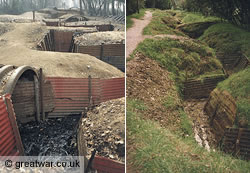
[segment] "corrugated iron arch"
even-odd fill
[[[17,68],[13,66],[9,65],[5,66],[3,66],[0,70],[0,78],[1,82],[0,86],[2,89],[1,94],[12,94],[19,79],[24,73],[29,73],[35,75],[38,79],[38,75],[34,68],[33,68],[29,66],[21,66]]]

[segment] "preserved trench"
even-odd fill
[[[250,64],[249,60],[243,55],[238,54],[230,55],[226,55],[221,53],[217,53],[217,57],[219,58],[223,65],[223,70],[225,75],[220,76],[213,78],[207,78],[202,81],[193,81],[191,80],[184,83],[184,109],[187,114],[193,119],[193,127],[194,135],[195,139],[199,145],[205,148],[209,151],[214,151],[217,147],[233,155],[240,156],[249,160],[250,159],[249,140],[249,130],[243,128],[237,129],[233,128],[233,123],[235,119],[236,113],[236,105],[234,100],[230,94],[226,92],[219,92],[218,90],[214,90],[219,82],[224,80],[230,75],[243,69],[247,68]]]
[[[12,101],[15,112],[23,147],[24,149],[24,155],[31,156],[76,156],[82,153],[79,149],[79,142],[77,138],[77,135],[79,131],[79,124],[82,117],[88,109],[93,108],[102,102],[112,99],[124,97],[125,82],[123,77],[118,84],[115,80],[102,80],[89,78],[85,79],[68,78],[59,80],[70,80],[72,86],[79,85],[79,80],[82,80],[78,89],[82,88],[81,92],[85,92],[83,97],[81,98],[87,100],[82,103],[78,103],[75,111],[64,111],[57,112],[56,108],[58,103],[57,99],[58,95],[55,90],[55,83],[58,82],[56,78],[50,79],[42,75],[42,69],[38,70],[28,66],[16,67],[18,66],[3,66],[0,69],[0,74],[1,86],[3,90],[2,94],[10,93],[12,96]],[[97,32],[96,29],[86,29],[80,32],[76,29],[62,32],[57,29],[50,30],[38,44],[37,49],[45,51],[72,52],[79,52],[73,49],[75,45],[74,40],[75,35]],[[121,51],[112,56],[112,51],[117,52],[117,46],[106,49],[100,48],[96,56],[101,60],[108,56],[104,61],[115,66],[117,66],[113,63],[109,59],[120,58],[117,67],[124,72],[125,66],[125,47],[121,43],[118,51]],[[72,101],[73,94],[62,93],[68,95],[63,100],[68,99]],[[68,103],[72,107],[77,103]],[[116,90],[113,94],[108,90]],[[115,87],[109,88],[115,82]],[[54,79],[54,85],[51,84]],[[105,54],[106,51],[111,52]],[[14,74],[18,74],[14,78]],[[87,86],[83,90],[83,86]],[[95,79],[98,82],[95,84]],[[94,89],[97,88],[98,92]],[[123,167],[124,170],[124,165],[120,165]]]

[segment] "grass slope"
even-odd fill
[[[155,10],[153,12],[153,16],[152,20],[148,26],[144,28],[143,33],[145,35],[154,35],[167,34],[171,34],[184,36],[184,34],[183,33],[178,31],[179,30],[175,30],[175,28],[179,23],[180,21],[176,18],[172,16],[174,14],[169,11]]]
[[[250,32],[248,32],[238,27],[228,23],[220,23],[212,26],[208,28],[205,32],[199,39],[205,42],[211,47],[215,49],[216,51],[228,53],[228,54],[233,53],[239,51],[245,54],[249,57],[250,57]]]
[[[207,152],[204,148],[200,147],[190,138],[183,138],[168,130],[163,128],[157,122],[142,119],[136,111],[140,109],[144,110],[145,106],[141,103],[136,103],[128,100],[127,111],[127,143],[130,145],[127,149],[128,156],[127,164],[135,169],[136,172],[153,172],[157,173],[180,172],[190,173],[211,172],[219,173],[226,172],[243,172],[241,173],[249,172],[250,168],[249,162],[236,159],[219,151],[215,152]]]
[[[178,82],[182,82],[189,78],[199,77],[201,75],[213,73],[214,74],[220,74],[223,72],[220,70],[222,66],[220,62],[215,58],[213,50],[206,46],[198,42],[190,40],[181,40],[183,41],[168,39],[170,38],[159,39],[146,39],[144,42],[140,43],[136,50],[137,51],[152,59],[156,60],[170,72],[174,75],[174,79]]]

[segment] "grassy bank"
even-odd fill
[[[163,39],[146,39],[144,42],[140,43],[136,50],[136,51],[141,53],[148,57],[157,61],[170,72],[172,73],[174,78],[177,82],[177,83],[181,83],[186,80],[190,78],[200,77],[202,75],[222,74],[221,70],[222,66],[220,62],[216,58],[212,49],[205,45],[191,40],[181,40],[183,41],[169,39],[168,37]]]
[[[127,16],[126,17],[126,29],[128,29],[132,27],[134,23],[132,20],[132,18],[141,19],[144,17],[146,9],[140,9],[140,12],[139,13],[135,13],[131,15]]]
[[[250,32],[249,32],[231,24],[227,23],[220,23],[212,26],[208,28],[205,32],[205,33],[198,39],[203,41],[206,43],[211,47],[220,52],[224,52],[228,54],[237,52],[239,51],[245,54],[250,58]]]
[[[203,148],[198,146],[193,139],[189,138],[180,137],[167,129],[163,128],[156,122],[149,120],[142,119],[137,111],[145,108],[143,103],[131,102],[128,98],[127,109],[127,142],[129,146],[127,150],[129,161],[126,163],[131,166],[139,172],[153,172],[157,173],[166,172],[188,172],[192,173],[209,172],[230,172],[240,172],[244,173],[250,171],[250,166],[249,162],[244,161],[232,158],[231,156],[223,154],[222,152],[208,152]]]
[[[145,35],[153,35],[168,34],[172,34],[184,36],[184,34],[183,33],[176,30],[175,31],[175,27],[181,22],[176,18],[174,16],[173,18],[172,13],[168,12],[170,11],[155,10],[151,12],[153,12],[153,16],[152,20],[149,25],[144,28],[143,33]]]

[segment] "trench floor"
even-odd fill
[[[19,125],[19,129],[24,148],[26,156],[66,156],[70,155],[73,156],[78,155],[77,146],[77,139],[76,141],[77,133],[77,127],[80,116],[70,116],[63,118],[57,118],[49,119],[45,121],[37,123],[38,122],[31,122]]]

